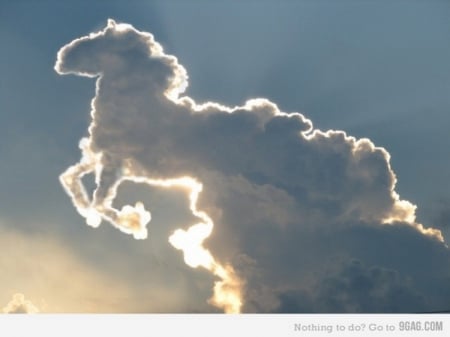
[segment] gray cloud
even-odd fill
[[[342,265],[339,271],[323,277],[310,291],[300,290],[283,292],[279,296],[280,302],[279,311],[288,313],[297,312],[306,312],[349,313],[358,312],[381,313],[404,312],[419,312],[425,308],[425,298],[413,286],[410,279],[402,277],[397,271],[373,266],[369,268],[356,259]]]
[[[251,280],[252,288],[248,291],[249,297],[247,311],[261,311],[261,280],[265,288],[271,291],[265,296],[272,298],[270,311],[291,311],[296,308],[303,312],[427,312],[443,310],[449,307],[450,258],[448,252],[448,248],[435,240],[426,237],[406,224],[398,223],[392,226],[381,226],[376,224],[352,223],[345,229],[330,230],[326,233],[297,230],[290,230],[280,236],[273,231],[257,244],[261,246],[280,247],[274,254],[260,250],[251,252],[251,256],[259,256],[253,263],[258,266],[258,274],[251,271],[247,272],[249,263],[243,263],[241,268]],[[366,287],[366,300],[362,294],[360,287]],[[378,272],[387,277],[376,278]],[[356,265],[351,262],[358,261]]]
[[[81,140],[82,159],[61,174],[61,181],[80,214],[95,228],[105,219],[122,231],[139,239],[146,238],[152,205],[141,203],[115,208],[114,201],[119,185],[127,180],[170,189],[179,188],[190,198],[192,215],[198,220],[197,224],[187,223],[172,233],[169,240],[174,247],[181,250],[188,265],[207,269],[217,278],[211,303],[229,312],[238,311],[243,301],[243,311],[281,311],[296,308],[303,311],[413,311],[447,305],[435,292],[448,292],[449,253],[439,230],[425,227],[416,221],[414,205],[400,198],[395,189],[396,177],[390,166],[390,156],[386,150],[376,146],[368,139],[356,139],[339,130],[322,131],[314,128],[311,121],[299,113],[284,113],[274,103],[262,98],[250,100],[241,106],[228,107],[212,102],[201,104],[182,94],[187,86],[187,73],[174,56],[167,55],[151,34],[138,31],[131,26],[110,21],[103,30],[75,40],[60,49],[55,67],[57,73],[96,77],[96,95],[92,101],[91,122],[87,136]],[[95,173],[97,186],[91,197],[82,186],[81,176]],[[357,287],[367,288],[374,300],[369,306]],[[341,266],[339,270],[332,270],[334,265]]]

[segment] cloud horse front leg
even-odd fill
[[[96,182],[97,186],[94,192],[92,205],[95,210],[101,217],[109,222],[115,227],[125,233],[133,235],[135,239],[143,239],[147,238],[147,230],[146,226],[151,218],[150,212],[146,211],[142,203],[138,202],[135,206],[127,205],[123,206],[121,210],[115,209],[112,204],[116,196],[118,187],[127,177],[123,175],[122,164],[122,160],[115,160],[103,153],[99,167],[96,171]]]
[[[80,142],[80,147],[82,154],[81,160],[76,164],[68,168],[64,173],[60,175],[60,180],[65,190],[71,198],[73,203],[80,215],[86,219],[87,226],[98,227],[103,219],[109,222],[124,233],[131,234],[137,239],[145,239],[147,236],[146,224],[151,220],[150,212],[146,211],[142,203],[138,203],[134,206],[126,205],[120,210],[113,208],[112,204],[117,193],[117,189],[120,184],[126,177],[120,175],[121,169],[121,161],[115,161],[103,153],[96,153],[91,149],[89,139],[83,138]],[[93,193],[92,201],[89,197],[81,179],[84,175],[93,173],[95,171],[95,178],[97,186]]]

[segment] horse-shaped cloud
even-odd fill
[[[96,78],[96,92],[91,104],[91,122],[87,136],[80,141],[81,161],[68,168],[59,178],[78,211],[86,220],[88,225],[95,227],[105,220],[124,232],[140,240],[147,237],[147,224],[152,217],[142,203],[124,206],[120,211],[112,206],[119,185],[126,180],[164,187],[181,186],[189,192],[191,212],[199,219],[198,223],[186,229],[178,229],[168,239],[174,247],[183,251],[185,262],[192,267],[203,266],[221,279],[216,285],[212,302],[230,312],[238,312],[242,304],[242,282],[230,264],[222,264],[203,244],[213,231],[214,222],[210,213],[201,209],[200,204],[209,209],[222,207],[211,199],[202,198],[202,189],[213,191],[211,195],[219,195],[224,181],[241,179],[256,189],[269,186],[274,188],[273,196],[280,192],[280,197],[291,201],[293,206],[286,211],[287,201],[273,219],[290,223],[301,216],[319,227],[323,217],[332,217],[336,223],[344,224],[346,219],[383,223],[406,222],[423,234],[442,240],[440,232],[415,223],[415,206],[400,199],[394,189],[396,180],[389,164],[389,155],[384,149],[374,146],[370,140],[350,137],[341,131],[314,131],[311,121],[299,113],[283,113],[274,103],[262,98],[249,100],[243,106],[229,107],[213,102],[199,104],[189,97],[183,95],[188,83],[187,73],[174,56],[168,55],[150,33],[141,32],[129,25],[110,20],[103,30],[74,40],[59,50],[55,70],[60,74],[72,74]],[[96,187],[92,196],[88,195],[81,179],[85,174],[95,174]],[[253,206],[242,217],[250,220],[258,212],[264,213],[267,209]]]

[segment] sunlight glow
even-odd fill
[[[133,235],[135,239],[146,239],[148,234],[146,226],[151,219],[151,214],[145,208],[142,202],[138,202],[135,206],[125,205],[120,211],[112,207],[119,185],[124,181],[128,181],[166,188],[181,187],[189,192],[189,206],[192,214],[201,220],[186,230],[180,229],[175,230],[168,240],[173,247],[183,252],[184,262],[192,268],[201,267],[209,271],[219,279],[214,285],[212,298],[208,302],[221,308],[227,313],[239,313],[242,305],[242,282],[230,265],[222,265],[214,257],[210,251],[203,246],[203,241],[210,236],[213,230],[214,224],[208,214],[198,209],[197,204],[203,185],[195,179],[188,176],[170,179],[151,179],[128,163],[125,167],[116,168],[116,173],[121,172],[113,183],[105,183],[106,179],[100,179],[105,167],[101,160],[102,156],[95,154],[90,150],[89,139],[83,138],[80,142],[82,157],[80,162],[70,167],[60,176],[60,180],[65,190],[71,198],[73,203],[80,215],[86,219],[87,226],[98,227],[103,219],[109,222],[124,233]],[[91,201],[81,181],[83,176],[94,172],[96,179],[97,187]]]

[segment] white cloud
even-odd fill
[[[190,197],[190,208],[199,223],[175,231],[169,240],[175,248],[182,250],[187,264],[194,267],[203,266],[218,278],[211,302],[229,312],[238,311],[243,300],[246,311],[275,311],[283,305],[283,294],[303,292],[310,294],[326,288],[309,286],[322,283],[336,257],[344,267],[349,260],[358,260],[367,269],[394,270],[398,277],[390,278],[396,287],[403,283],[397,280],[409,279],[408,289],[425,297],[423,308],[433,308],[444,304],[425,286],[427,279],[417,273],[418,267],[411,262],[412,255],[419,262],[423,256],[436,257],[435,268],[429,268],[428,275],[443,289],[449,265],[449,254],[439,230],[425,227],[414,219],[416,206],[400,198],[395,189],[396,177],[390,165],[390,156],[386,150],[376,146],[368,139],[356,139],[339,130],[321,131],[313,128],[311,121],[299,113],[285,113],[267,99],[252,99],[241,106],[228,107],[212,102],[200,104],[182,94],[187,86],[187,73],[174,56],[167,55],[151,34],[138,31],[130,25],[118,24],[111,20],[103,30],[75,40],[60,49],[55,67],[58,73],[97,77],[88,136],[81,140],[82,159],[61,175],[61,181],[80,214],[86,218],[88,225],[97,227],[103,219],[138,239],[147,238],[147,224],[151,217],[143,204],[117,209],[113,206],[119,184],[127,180],[155,186],[184,189]],[[93,196],[89,196],[81,183],[81,176],[95,173],[97,186]],[[309,306],[310,310],[368,310],[364,306],[353,303],[349,306]],[[390,252],[392,259],[377,257],[377,249]],[[415,251],[410,257],[405,252],[404,245]],[[369,247],[366,253],[361,247]]]
[[[10,302],[3,308],[3,312],[9,314],[31,313],[38,313],[39,311],[37,307],[30,301],[25,299],[24,295],[20,293],[15,293],[17,294],[14,294]]]

